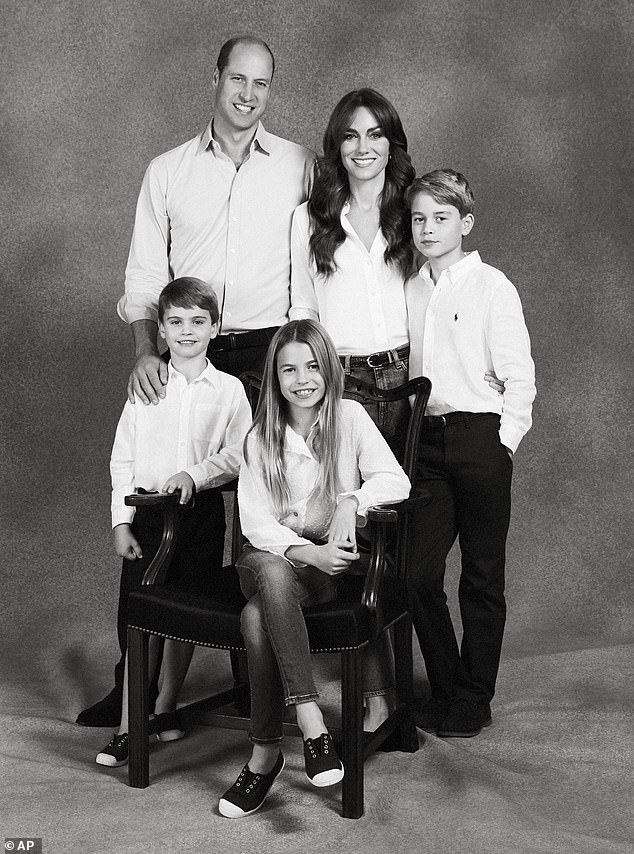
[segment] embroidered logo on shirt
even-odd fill
[[[454,316],[454,321],[458,321],[458,315],[457,312]]]

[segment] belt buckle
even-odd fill
[[[373,358],[382,355],[379,353],[373,353],[375,354],[371,354],[366,358],[366,362],[369,367],[374,369],[381,366],[381,362],[380,361],[377,365],[372,362]]]

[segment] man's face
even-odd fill
[[[215,94],[214,125],[237,131],[248,130],[255,127],[265,110],[268,102],[273,71],[271,57],[261,45],[239,44],[233,48],[227,65],[220,76],[217,69],[214,71],[213,82]]]

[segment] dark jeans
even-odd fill
[[[410,575],[413,619],[433,696],[442,698],[463,697],[485,704],[493,697],[500,658],[506,611],[504,592],[505,574],[505,546],[510,517],[512,461],[499,439],[499,416],[492,414],[473,414],[464,421],[425,431],[421,439],[416,485],[429,491],[433,498],[412,524]],[[458,592],[463,631],[462,643],[459,650],[444,591],[446,557],[458,536],[462,565]]]
[[[222,567],[223,559],[225,527],[224,504],[221,490],[210,489],[196,493],[194,508],[181,508],[179,542],[165,583],[176,587],[203,591],[209,584],[209,580],[214,571]],[[120,583],[117,624],[117,628],[121,657],[115,668],[115,685],[121,689],[123,682],[125,658],[127,650],[128,597],[131,588],[140,586],[146,570],[159,547],[163,528],[163,515],[157,508],[137,508],[132,524],[132,531],[141,545],[143,558],[134,560],[123,560]]]
[[[390,403],[363,403],[364,407],[383,435],[398,459],[402,460],[404,451],[410,412],[411,412],[407,397],[404,400]],[[380,389],[390,389],[400,386],[408,381],[408,358],[404,358],[387,365],[374,368],[367,366],[344,367],[344,372],[348,375],[365,382],[376,385]],[[356,399],[355,393],[345,393],[344,397]]]

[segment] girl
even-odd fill
[[[341,781],[344,771],[323,720],[314,683],[306,626],[300,607],[332,601],[337,595],[337,580],[359,556],[356,550],[355,527],[372,504],[403,500],[409,493],[410,483],[375,425],[358,402],[342,399],[343,372],[331,340],[319,322],[299,319],[279,328],[268,350],[260,397],[253,425],[246,438],[238,491],[242,529],[248,541],[237,564],[242,590],[249,601],[242,612],[242,630],[247,648],[252,709],[250,740],[253,746],[251,757],[218,805],[222,815],[233,818],[245,817],[259,808],[285,763],[281,750],[284,705],[294,705],[303,736],[306,774],[315,786],[329,786]],[[374,731],[387,717],[391,678],[387,652],[372,648],[366,657],[364,679],[366,702],[365,730]]]
[[[291,319],[308,317],[320,320],[331,336],[346,373],[388,390],[407,381],[409,347],[404,282],[414,270],[409,215],[403,193],[416,174],[407,151],[407,139],[395,107],[376,90],[364,88],[347,93],[333,109],[323,140],[324,153],[318,164],[310,200],[296,209],[292,227]],[[371,404],[368,412],[396,452],[403,450],[408,417],[407,401],[392,404]]]

